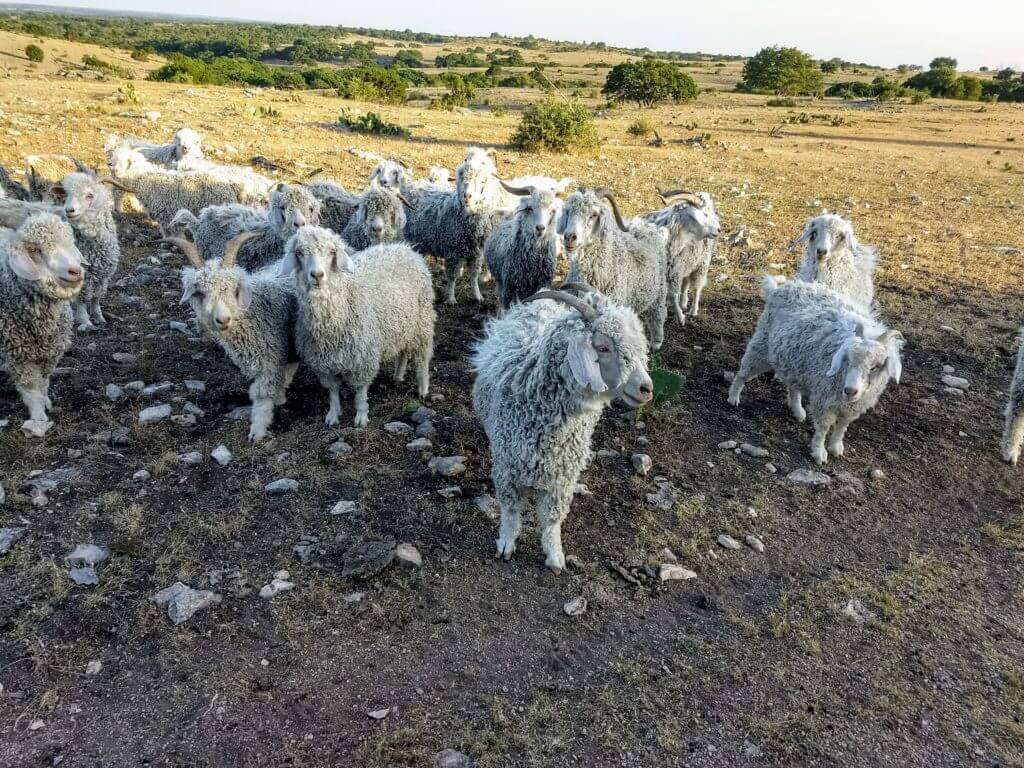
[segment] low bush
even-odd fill
[[[640,118],[631,123],[626,130],[628,134],[641,138],[645,138],[653,134],[655,130],[653,123],[646,119]]]
[[[356,133],[385,136],[392,136],[404,138],[409,138],[411,134],[407,129],[397,124],[388,122],[375,112],[370,112],[364,115],[352,115],[343,110],[338,119],[339,124]]]
[[[32,62],[42,62],[45,58],[43,49],[39,46],[34,44],[28,44],[25,49],[25,53],[28,59]]]
[[[553,98],[531,104],[523,114],[520,124],[509,142],[518,150],[534,152],[544,150],[556,152],[583,151],[595,149],[600,144],[592,115],[586,107],[578,102],[564,102]]]

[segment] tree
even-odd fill
[[[958,63],[957,59],[952,57],[937,57],[930,62],[929,67],[931,69],[951,69],[956,70]]]
[[[404,66],[412,68],[424,67],[423,57],[421,52],[417,50],[404,49],[398,51],[395,55],[393,61],[393,66]]]
[[[842,60],[838,58],[833,58],[831,59],[822,61],[820,64],[820,68],[823,73],[833,73],[842,69]]]
[[[1011,81],[1015,78],[1016,74],[1015,70],[1011,68],[1005,68],[1000,70],[994,75],[994,79],[998,81],[1005,82]]]
[[[42,48],[34,44],[28,44],[25,49],[25,54],[31,62],[42,62],[44,59],[44,52]]]
[[[745,63],[743,70],[743,77],[738,89],[748,91],[764,91],[782,95],[803,94],[819,94],[822,88],[822,72],[809,55],[796,48],[772,46],[762,49]]]
[[[667,62],[650,59],[640,61],[622,63],[613,67],[608,74],[602,93],[608,97],[624,101],[632,101],[641,106],[652,107],[670,97],[679,103],[695,99],[698,93],[697,86],[691,77],[682,71],[675,65]]]

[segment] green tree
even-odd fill
[[[1001,82],[1012,81],[1016,76],[1015,70],[1011,68],[1000,69],[994,76],[994,79]]]
[[[411,68],[418,68],[424,66],[423,57],[421,52],[417,50],[404,49],[397,52],[393,60],[393,66],[403,66]]]
[[[821,61],[820,68],[823,73],[833,73],[842,69],[842,60],[838,58],[832,58],[832,59]]]
[[[958,63],[957,59],[952,57],[937,57],[929,63],[929,68],[933,70],[940,69],[951,69],[956,70]]]
[[[672,63],[650,59],[645,59],[641,61],[621,63],[613,67],[608,74],[602,93],[608,97],[623,101],[632,101],[641,106],[651,107],[670,98],[678,102],[694,100],[699,92],[693,79]]]
[[[31,62],[42,62],[44,59],[44,51],[40,46],[33,44],[28,44],[25,49],[25,54]]]
[[[796,48],[772,46],[762,49],[745,63],[743,70],[743,77],[739,86],[739,90],[768,92],[782,95],[803,94],[819,94],[822,87],[822,72],[809,55]]]

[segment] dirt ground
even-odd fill
[[[462,749],[481,766],[1024,766],[1024,471],[999,462],[998,441],[1017,328],[1024,314],[1024,108],[943,103],[872,108],[827,101],[770,109],[762,97],[704,93],[694,105],[617,111],[598,123],[605,145],[592,156],[527,156],[506,149],[521,97],[502,93],[508,113],[355,105],[332,98],[137,82],[141,105],[114,104],[115,83],[0,79],[0,162],[15,168],[33,151],[68,151],[96,165],[107,131],[164,139],[184,123],[202,131],[215,157],[240,163],[262,154],[297,178],[320,166],[357,189],[373,166],[347,147],[400,157],[421,172],[432,163],[455,166],[468,144],[494,146],[503,173],[541,172],[613,187],[627,214],[656,207],[655,186],[689,186],[715,195],[727,234],[746,227],[749,243],[719,247],[701,317],[681,328],[670,320],[660,362],[687,376],[679,397],[638,415],[609,411],[593,445],[619,454],[595,458],[565,528],[566,549],[583,563],[558,578],[545,570],[532,528],[510,564],[492,559],[496,523],[474,500],[490,490],[486,440],[471,409],[467,350],[495,303],[475,306],[462,284],[458,308],[440,305],[434,372],[435,454],[467,456],[461,499],[437,494],[453,481],[430,476],[425,459],[381,427],[415,408],[413,389],[381,381],[372,390],[369,429],[326,429],[326,397],[311,376],[301,373],[267,443],[249,445],[246,424],[224,418],[246,399],[246,386],[217,347],[167,326],[190,318],[178,302],[180,257],[144,245],[154,231],[137,216],[119,219],[125,255],[104,331],[78,338],[53,386],[56,427],[41,442],[21,436],[22,406],[7,381],[0,384],[0,482],[6,491],[0,526],[24,526],[27,533],[0,562],[0,764],[15,766],[429,766],[441,748]],[[728,407],[723,372],[734,369],[760,308],[755,279],[763,270],[792,273],[798,256],[788,248],[804,219],[824,207],[851,217],[861,240],[879,247],[878,295],[884,318],[907,336],[903,379],[848,433],[846,458],[829,463],[830,486],[815,490],[787,482],[789,471],[809,467],[809,428],[792,422],[779,386],[766,377],[749,385],[741,408]],[[421,570],[389,569],[365,582],[342,578],[335,555],[352,544],[381,539],[413,543],[424,557]],[[149,597],[178,580],[223,596],[178,628]],[[333,129],[342,107],[378,111],[412,131],[410,141],[356,136]],[[95,587],[74,586],[62,562],[67,551],[89,541],[112,548]],[[188,400],[205,412],[195,426],[137,425],[143,406]],[[698,577],[664,584],[648,577],[666,546]],[[29,473],[71,469],[42,507],[32,504]],[[105,385],[173,381],[170,391],[108,402]],[[324,567],[303,566],[292,550],[303,535],[320,537]],[[624,130],[637,117],[650,118],[668,144],[654,149]],[[289,570],[296,589],[267,601],[255,594],[280,568]],[[721,549],[715,542],[721,534],[760,536],[766,551]],[[966,397],[947,395],[939,379],[944,364],[971,381]],[[717,449],[725,439],[754,443],[771,452],[766,461]],[[299,481],[297,493],[273,498],[262,487],[283,476]],[[839,615],[850,600],[859,600],[872,616],[861,626]],[[635,476],[628,457],[638,451],[653,457],[651,476]],[[235,454],[224,469],[207,456],[221,442]],[[570,619],[562,604],[586,596],[588,612]],[[339,499],[356,502],[350,515],[327,514]],[[339,458],[326,451],[340,437],[354,449]],[[177,460],[188,450],[204,454],[198,467]],[[185,379],[204,380],[205,393],[186,392]],[[277,108],[276,119],[253,115],[261,104]]]

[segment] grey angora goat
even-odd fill
[[[487,189],[492,179],[490,167],[465,161],[456,168],[456,190],[449,191],[426,186],[412,193],[410,199],[415,207],[408,215],[405,232],[406,240],[422,253],[435,255],[443,258],[446,281],[446,303],[455,304],[455,281],[462,265],[468,265],[473,296],[478,302],[483,299],[479,284],[483,259],[483,247],[487,238],[504,217],[504,212],[490,206],[487,196]]]
[[[203,259],[215,258],[223,254],[227,242],[243,232],[249,232],[256,235],[241,246],[237,256],[237,263],[246,270],[253,271],[281,259],[288,239],[302,226],[319,224],[320,203],[304,186],[279,183],[271,190],[267,207],[262,210],[238,204],[210,206],[202,210],[198,216],[187,210],[178,211],[171,223],[171,230],[188,230]]]
[[[844,455],[844,435],[849,425],[876,405],[890,380],[899,382],[902,370],[900,354],[904,338],[899,331],[887,329],[859,305],[824,285],[797,280],[777,285],[773,278],[765,276],[762,291],[765,305],[730,389],[729,402],[737,406],[746,380],[770,371],[787,386],[790,406],[794,416],[801,422],[809,412],[815,429],[810,452],[817,463],[824,464],[830,455]],[[807,397],[807,412],[801,401]]]
[[[555,220],[561,210],[562,202],[553,192],[535,187],[514,187],[503,183],[507,191],[518,196],[520,201],[513,215],[500,223],[487,240],[484,247],[484,255],[488,268],[495,279],[499,304],[506,310],[511,304],[525,299],[551,283],[555,275],[560,239],[555,229]]]
[[[166,144],[158,144],[132,137],[122,137],[116,134],[108,135],[103,145],[108,155],[117,147],[124,146],[136,150],[151,163],[165,168],[185,170],[187,166],[196,164],[204,161],[201,135],[192,129],[186,127],[178,130],[174,135],[171,142]]]
[[[872,308],[874,296],[873,274],[876,268],[877,257],[876,250],[857,241],[851,224],[840,216],[833,214],[826,214],[809,219],[805,224],[804,230],[796,242],[806,242],[805,252],[798,267],[797,278],[810,282],[819,282],[837,291],[868,310]]]
[[[1005,425],[1002,444],[1002,452],[1004,460],[1011,464],[1017,464],[1024,439],[1024,331],[1021,331],[1021,347],[1018,353],[1015,370],[1011,381],[1009,395],[1005,413]]]
[[[407,219],[406,208],[413,211],[413,206],[399,190],[381,185],[371,187],[364,192],[354,213],[340,234],[342,238],[353,251],[360,251],[375,245],[403,240]]]
[[[73,232],[68,224],[55,214],[45,212],[32,214],[15,230],[4,230],[0,236],[0,369],[8,375],[29,411],[30,417],[22,427],[26,433],[41,437],[51,425],[46,411],[52,408],[49,392],[50,375],[70,345],[72,336],[72,315],[69,302],[78,296],[84,280],[81,254],[75,245]]]
[[[659,226],[639,220],[632,220],[628,227],[623,221],[611,192],[606,188],[594,190],[576,190],[566,201],[558,221],[557,231],[563,238],[566,252],[571,261],[568,281],[587,284],[617,302],[631,307],[643,321],[652,350],[658,350],[663,344],[667,294],[667,231]]]
[[[110,281],[119,266],[120,250],[117,230],[113,215],[113,200],[105,184],[111,180],[98,178],[92,171],[69,173],[49,189],[46,196],[56,203],[8,201],[0,202],[0,226],[16,227],[31,215],[42,212],[56,213],[69,222],[86,269],[82,290],[74,302],[75,319],[81,332],[91,331],[106,323],[100,301],[106,296]]]
[[[363,196],[349,192],[332,180],[318,180],[316,181],[306,181],[303,185],[320,203],[320,225],[340,235],[345,229],[358,207]]]
[[[493,483],[501,508],[501,521],[495,556],[511,558],[531,499],[535,501],[547,566],[558,573],[566,566],[561,540],[561,526],[569,512],[576,482],[591,460],[591,436],[604,408],[617,397],[633,408],[651,401],[654,389],[647,371],[647,342],[640,321],[632,310],[592,293],[581,299],[561,291],[542,291],[523,304],[513,305],[504,315],[487,323],[483,339],[476,345],[471,361],[477,377],[473,389],[474,408],[483,425],[490,444]]]
[[[243,233],[236,236],[225,245],[221,258],[204,261],[195,245],[181,238],[168,238],[187,258],[191,266],[183,269],[181,276],[183,291],[181,303],[190,305],[199,328],[220,345],[245,378],[251,382],[249,393],[252,403],[252,412],[249,439],[255,441],[263,440],[272,423],[274,406],[286,403],[286,392],[299,365],[293,341],[296,307],[293,281],[279,276],[280,263],[273,263],[251,274],[234,264],[236,257],[246,240],[257,237],[257,233]]]
[[[713,255],[715,242],[720,232],[720,223],[711,197],[706,192],[692,193],[685,190],[667,190],[658,194],[668,206],[645,215],[644,219],[669,231],[667,258],[667,281],[668,293],[679,323],[685,325],[687,310],[692,318],[699,314],[702,292],[707,282],[708,272]],[[681,202],[670,203],[675,198],[682,198]],[[691,287],[694,293],[691,305],[690,300]]]
[[[351,257],[339,236],[323,227],[303,227],[289,241],[280,274],[294,274],[298,306],[295,336],[299,357],[316,374],[329,393],[330,405],[325,421],[331,427],[340,421],[339,378],[354,389],[356,428],[368,425],[368,390],[383,364],[395,362],[395,381],[402,382],[410,359],[415,366],[419,396],[425,397],[429,390],[429,366],[432,355],[435,318],[431,277],[423,258],[407,245],[398,243],[374,246]]]

